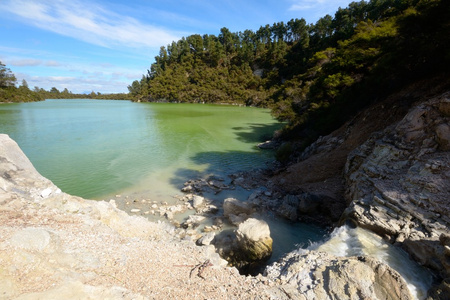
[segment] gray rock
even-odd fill
[[[251,204],[247,202],[240,201],[234,198],[229,198],[225,199],[223,204],[224,216],[227,217],[230,215],[238,215],[243,214],[250,215],[253,211]]]
[[[193,205],[194,209],[198,209],[203,205],[204,201],[204,197],[196,195],[194,195],[193,198],[192,207]]]
[[[180,225],[184,228],[193,227],[195,227],[199,226],[200,223],[205,220],[205,218],[204,216],[196,215],[189,215],[188,218]]]
[[[283,199],[282,203],[278,209],[277,212],[278,215],[282,216],[282,217],[292,221],[297,221],[298,217],[298,213],[297,212],[299,208],[299,204],[300,202],[297,196],[291,195],[286,195]]]
[[[245,221],[249,218],[249,216],[243,213],[242,213],[238,215],[230,214],[229,213],[228,218],[231,223],[232,224],[236,226],[237,226]]]
[[[450,184],[450,155],[448,147],[448,124],[450,124],[450,116],[445,113],[450,104],[450,93],[446,93],[422,103],[415,107],[399,122],[374,135],[367,141],[349,155],[344,174],[347,188],[346,197],[350,205],[343,214],[342,222],[349,219],[357,224],[374,232],[401,246],[417,261],[438,273],[443,278],[450,277],[450,265],[445,253],[445,245],[439,242],[439,237],[450,229],[450,204],[449,200]]]
[[[199,245],[203,246],[210,245],[215,236],[215,233],[213,232],[208,232],[208,233],[204,235],[199,239],[197,240],[196,244]]]
[[[394,299],[414,299],[409,290],[405,281],[395,270],[380,262],[369,257],[356,257],[340,258],[327,253],[311,251],[303,251],[301,252],[292,252],[279,261],[267,267],[265,273],[269,280],[279,282],[277,288],[283,290],[289,299]]]

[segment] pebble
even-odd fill
[[[131,209],[130,212],[135,213],[137,213],[141,211],[140,209]]]

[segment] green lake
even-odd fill
[[[255,145],[270,138],[281,125],[271,117],[269,110],[256,108],[224,105],[150,103],[138,103],[114,100],[47,100],[39,103],[0,104],[0,133],[6,133],[17,142],[39,172],[51,180],[64,192],[90,199],[103,200],[115,199],[119,208],[129,211],[126,199],[144,199],[172,204],[180,201],[173,196],[182,194],[180,190],[186,180],[202,178],[213,175],[225,178],[231,173],[263,167],[274,160],[272,151],[260,149]],[[325,231],[313,225],[300,223],[291,223],[275,218],[272,214],[263,217],[269,224],[274,242],[272,262],[288,251],[307,246],[312,242],[323,239]],[[218,194],[205,194],[207,198],[219,203],[229,196],[245,201],[252,191],[237,188],[233,190],[225,190]]]
[[[99,100],[77,100],[47,100],[42,102],[0,105],[0,132],[9,134],[20,146],[40,173],[51,180],[65,192],[90,199],[102,199],[111,195],[128,191],[147,193],[154,197],[164,197],[178,193],[187,179],[212,174],[220,176],[234,172],[263,166],[274,158],[271,152],[258,149],[256,144],[269,138],[280,125],[271,116],[268,110],[246,107],[194,104],[138,103],[127,101]]]

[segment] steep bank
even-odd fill
[[[414,106],[402,120],[371,136],[368,140],[349,155],[344,172],[346,183],[346,198],[350,203],[343,216],[343,220],[352,220],[358,225],[377,233],[406,250],[415,260],[433,270],[443,279],[450,278],[450,144],[450,91]],[[449,291],[448,280],[445,288]]]
[[[338,295],[349,299],[353,294],[372,299],[413,299],[405,283],[398,273],[385,265],[366,257],[341,258],[314,252],[303,254],[273,268],[267,277],[250,277],[240,276],[235,268],[226,268],[212,247],[198,247],[188,239],[182,239],[183,233],[164,223],[152,223],[142,217],[130,216],[116,208],[114,202],[94,201],[87,200],[65,194],[38,173],[14,141],[2,134],[0,138],[0,299],[78,299],[82,298],[135,299],[303,299],[332,298]],[[312,281],[310,285],[297,281],[305,275]],[[366,276],[354,277],[355,272]]]
[[[321,138],[299,155],[296,162],[269,179],[273,188],[283,186],[284,192],[300,197],[306,193],[315,195],[319,202],[310,204],[319,221],[328,215],[328,219],[336,218],[336,208],[341,209],[344,213],[337,224],[351,220],[354,224],[372,231],[406,250],[412,258],[433,271],[440,286],[432,297],[450,298],[449,274],[450,256],[449,230],[450,160],[449,146],[450,142],[450,104],[449,83],[446,77],[415,83],[362,112],[342,127],[328,136]],[[296,209],[302,219],[301,212],[305,210],[300,204]]]

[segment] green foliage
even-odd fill
[[[285,163],[289,161],[290,157],[294,152],[294,148],[292,144],[293,143],[287,142],[285,143],[283,143],[277,150],[275,156],[276,160],[282,163]]]
[[[450,59],[449,49],[450,15],[448,1],[442,0],[370,0],[350,3],[347,8],[340,8],[333,17],[328,14],[313,24],[307,24],[303,18],[262,26],[255,32],[250,30],[234,33],[223,27],[218,35],[195,35],[189,36],[162,48],[148,72],[140,81],[134,81],[128,89],[135,100],[146,101],[200,102],[215,103],[235,103],[258,106],[270,107],[275,118],[287,122],[288,135],[304,138],[328,133],[369,103],[413,80],[426,77],[438,71],[448,72]]]
[[[14,75],[9,68],[5,68],[7,67],[2,63],[0,61],[0,88],[7,88],[15,86],[16,82],[16,79]]]
[[[15,85],[17,81],[16,78],[9,68],[7,68],[4,64],[0,62],[0,102],[27,102],[38,101],[43,100],[41,96],[36,92],[29,89],[28,84],[25,80],[22,81],[22,85],[17,88]]]

